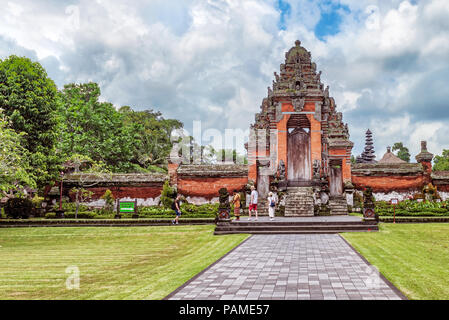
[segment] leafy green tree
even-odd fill
[[[133,162],[147,169],[154,169],[154,166],[158,166],[166,164],[168,155],[169,155],[173,145],[171,141],[171,134],[174,129],[179,129],[184,126],[180,121],[172,119],[164,119],[161,113],[152,110],[136,111],[132,110],[129,106],[123,106],[118,110],[123,116],[124,125],[129,127],[136,138],[134,145],[135,149],[134,148]]]
[[[351,155],[351,160],[350,158],[351,164],[355,165],[356,163],[356,159],[354,155]]]
[[[118,112],[111,103],[104,102],[100,102],[99,99],[101,93],[98,84],[94,83],[88,83],[86,84],[72,84],[66,85],[60,95],[61,102],[59,110],[61,129],[61,133],[58,140],[58,147],[62,154],[69,156],[72,154],[78,154],[86,156],[95,161],[105,163],[106,167],[113,172],[134,172],[140,169],[137,163],[131,163],[135,152],[135,145],[140,143],[140,136],[136,134],[137,127],[124,125],[122,114]]]
[[[449,171],[449,150],[445,150],[447,149],[443,150],[442,155],[436,155],[434,159],[434,163],[433,170],[436,171]]]
[[[404,146],[402,142],[398,142],[393,145],[392,150],[393,152],[398,151],[397,154],[398,158],[399,158],[407,162],[410,162],[410,155],[409,150],[408,148]]]
[[[219,162],[232,161],[233,163],[240,164],[247,164],[247,157],[244,155],[239,154],[236,150],[237,149],[221,149],[216,151],[215,150],[216,160]]]
[[[105,164],[101,161],[97,161],[93,160],[86,156],[78,154],[73,154],[75,155],[71,155],[67,161],[73,163],[75,167],[75,173],[79,174],[78,185],[70,190],[71,193],[75,195],[76,208],[75,213],[75,219],[77,219],[80,206],[81,202],[83,202],[91,197],[94,194],[86,189],[93,187],[101,181],[105,179],[111,178],[112,174],[108,169]],[[96,181],[91,181],[92,176]],[[88,176],[82,175],[88,172]]]
[[[34,188],[36,185],[34,176],[30,173],[29,174],[30,168],[28,161],[28,152],[21,144],[21,140],[24,134],[25,133],[19,134],[8,127],[8,123],[6,119],[2,114],[2,110],[0,108],[0,197],[9,193],[12,191],[21,191],[26,186]]]
[[[57,134],[56,130],[57,120],[56,116],[57,104],[57,88],[53,81],[48,77],[46,72],[40,64],[24,57],[18,57],[13,55],[4,60],[0,60],[0,106],[10,120],[9,127],[19,133],[24,133],[20,142],[28,152],[31,175],[34,176],[38,187],[43,187],[57,178],[60,169],[59,165],[60,159],[56,154],[55,143]]]

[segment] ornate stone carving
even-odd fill
[[[226,220],[230,218],[230,214],[231,206],[229,202],[229,194],[227,189],[222,187],[219,191],[219,204],[218,215],[220,220]]]
[[[316,179],[320,179],[320,175],[321,163],[319,160],[314,160],[313,165],[313,178]]]
[[[285,164],[283,160],[281,159],[279,163],[278,172],[278,176],[280,181],[284,181],[286,180],[285,169]]]
[[[303,98],[296,98],[295,100],[294,98],[292,102],[295,112],[302,112],[304,108],[305,104],[305,99]]]

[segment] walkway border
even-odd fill
[[[392,289],[401,299],[402,300],[410,300],[393,284],[379,271],[380,278],[388,285],[390,289]],[[360,253],[340,234],[338,234],[341,239],[365,262],[368,266],[375,266],[372,264]]]
[[[161,300],[168,300],[173,296],[180,291],[185,287],[198,278],[214,266],[220,262],[234,251],[241,246],[251,238],[254,236],[252,235],[251,235],[243,241],[224,255],[206,268],[194,276],[183,284],[168,295]]]

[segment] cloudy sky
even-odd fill
[[[28,57],[41,63],[60,88],[66,83],[95,81],[101,85],[102,98],[118,106],[129,105],[136,109],[150,108],[162,111],[165,117],[179,118],[190,129],[194,120],[202,120],[202,129],[248,128],[261,104],[285,54],[298,38],[312,54],[312,58],[323,72],[322,81],[330,87],[330,91],[350,128],[351,140],[355,143],[354,154],[359,154],[364,146],[364,133],[368,127],[373,131],[377,156],[381,157],[388,145],[401,141],[411,150],[412,158],[418,153],[420,140],[428,140],[429,151],[438,154],[449,145],[449,0],[400,1],[396,0],[319,0],[135,0],[131,1],[119,0],[0,0],[0,60],[12,54]]]

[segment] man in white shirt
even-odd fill
[[[251,196],[249,208],[249,216],[248,220],[252,220],[251,219],[252,212],[255,212],[255,219],[257,222],[258,218],[257,206],[258,200],[258,193],[254,186],[251,186]]]

